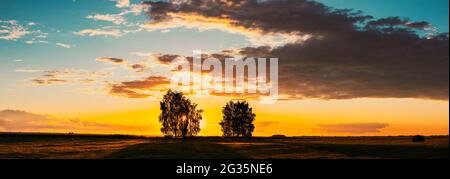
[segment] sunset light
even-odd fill
[[[449,110],[449,0],[169,0],[38,0],[0,0],[0,158],[94,158],[205,159],[311,159],[448,158]],[[253,172],[276,171],[277,165],[252,165]],[[179,172],[206,172],[207,168],[190,168],[179,163]]]

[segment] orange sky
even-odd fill
[[[291,136],[312,135],[351,135],[355,136],[364,135],[449,135],[449,102],[440,100],[381,98],[361,98],[359,99],[337,100],[307,99],[303,100],[282,100],[270,105],[260,104],[257,100],[249,101],[256,115],[254,136],[269,136],[275,134],[282,134]],[[84,126],[80,126],[69,123],[60,128],[44,129],[27,129],[26,125],[17,124],[14,131],[29,132],[67,132],[90,133],[151,135],[161,135],[158,119],[160,98],[136,99],[131,99],[112,96],[106,96],[102,94],[89,94],[87,99],[86,94],[72,93],[63,93],[61,97],[57,96],[61,93],[52,93],[47,90],[37,91],[39,98],[43,99],[39,105],[28,103],[14,103],[14,101],[26,101],[30,99],[27,95],[21,96],[12,96],[7,109],[20,109],[30,113],[48,115],[53,119],[65,120],[76,119],[81,121],[95,123]],[[201,97],[189,96],[193,101],[199,104],[200,108],[205,110],[201,126],[202,130],[200,136],[214,136],[221,135],[219,123],[222,117],[221,109],[228,99],[224,97],[205,96]],[[41,122],[52,126],[52,120]],[[107,126],[98,128],[97,123]],[[33,124],[41,125],[37,119]]]
[[[256,127],[254,135],[259,136],[269,136],[275,134],[282,134],[291,136],[312,135],[411,135],[419,134],[426,135],[448,135],[449,102],[443,101],[408,99],[353,99],[351,100],[302,100],[280,101],[272,105],[262,105],[257,101],[249,101],[257,116],[255,121]],[[115,102],[107,101],[108,104],[97,102],[91,103],[84,106],[85,110],[67,111],[66,106],[51,109],[56,116],[67,119],[72,118],[78,118],[84,121],[94,121],[100,123],[115,124],[135,126],[145,126],[145,128],[129,129],[106,129],[99,130],[86,128],[82,130],[74,130],[77,132],[92,133],[152,135],[162,135],[159,131],[160,127],[158,120],[159,108],[158,100],[129,100],[123,101],[118,98]],[[219,123],[222,117],[221,108],[227,100],[216,97],[200,98],[193,97],[193,101],[197,102],[201,108],[205,110],[201,125],[202,129],[200,136],[216,136],[221,134]],[[330,131],[326,128],[320,128],[321,125],[341,125],[354,124],[366,124],[365,127],[352,128],[345,132]],[[54,132],[64,132],[73,131],[74,129],[67,128],[54,130]],[[101,106],[103,107],[90,110],[90,106]],[[42,113],[47,114],[49,109],[42,109]],[[370,127],[377,124],[382,124],[382,127]],[[368,132],[356,132],[361,130]]]

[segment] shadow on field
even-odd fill
[[[10,134],[0,133],[0,159],[96,159],[100,158],[115,159],[449,159],[449,136],[429,136],[425,142],[412,142],[410,136],[390,137],[297,137],[276,139],[264,137],[242,138],[200,137],[181,139],[171,139],[156,137],[152,138],[119,136],[70,135],[29,134]]]
[[[114,152],[104,158],[108,159],[245,159],[246,157],[239,154],[235,152],[230,148],[226,146],[211,142],[204,141],[188,140],[159,140],[161,141],[144,143],[129,146],[118,151]]]
[[[294,139],[290,140],[267,140],[264,145],[233,145],[232,148],[241,154],[249,158],[267,159],[274,158],[305,159],[448,159],[449,157],[448,145],[442,144],[438,142],[434,145],[432,142],[420,144],[397,143],[381,144],[374,143],[377,141],[367,141],[368,144],[361,144],[359,141],[358,144],[352,144],[350,139],[344,143],[329,143],[316,139],[310,141],[306,139]],[[227,144],[232,146],[232,143]]]
[[[448,145],[448,138],[444,138],[430,141],[422,144],[412,144],[409,138],[395,138],[397,141],[386,142],[386,138],[364,138],[360,139],[356,138],[312,138],[270,139],[264,138],[242,139],[212,138],[196,138],[194,139],[177,140],[169,139],[152,139],[148,140],[144,143],[129,145],[110,154],[105,157],[111,159],[283,159],[381,159],[436,159],[449,158]]]

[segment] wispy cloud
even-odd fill
[[[96,14],[94,15],[90,15],[85,18],[92,19],[102,21],[113,22],[111,23],[118,24],[125,24],[126,22],[125,18],[122,15],[118,14]]]
[[[121,58],[105,57],[100,57],[95,59],[97,60],[95,61],[103,62],[107,62],[115,64],[124,64],[128,62],[126,60]]]
[[[24,38],[24,36],[30,34],[31,32],[27,28],[22,25],[18,24],[18,22],[14,20],[8,21],[4,21],[0,20],[0,22],[2,25],[0,31],[0,39],[7,40],[14,40],[22,38]]]
[[[121,9],[122,10],[120,14],[119,12],[119,15],[124,16],[129,14],[138,15],[144,12],[147,12],[149,6],[146,4],[142,3],[134,4],[129,0],[113,0],[111,1],[116,1],[116,7]]]
[[[34,44],[47,44],[48,42],[49,41],[35,40],[28,40],[30,41],[25,41],[26,44],[31,44],[29,45]]]
[[[165,91],[170,83],[169,79],[165,77],[160,77],[152,76],[145,79],[141,80],[130,81],[122,82],[118,84],[111,84],[110,87],[110,94],[129,98],[146,98],[153,95],[152,92],[160,92]]]
[[[21,69],[16,69],[15,72],[22,73],[34,73],[43,72],[43,70],[30,68],[19,68]]]
[[[133,125],[118,124],[106,123],[101,123],[93,121],[85,121],[78,119],[69,119],[59,118],[54,116],[31,113],[26,111],[14,110],[4,110],[0,112],[0,130],[10,132],[54,132],[55,130],[59,131],[70,132],[80,132],[89,130],[106,131],[147,131],[151,130],[149,126]]]
[[[64,48],[68,48],[68,49],[73,47],[74,46],[62,43],[56,43],[57,46]]]
[[[74,32],[75,35],[86,36],[91,36],[89,37],[98,36],[108,36],[119,37],[123,35],[123,33],[118,29],[86,29],[76,32]]]
[[[344,124],[324,125],[318,125],[318,130],[331,133],[357,134],[372,133],[376,133],[380,132],[380,130],[385,128],[389,126],[389,124],[385,123],[344,123]]]
[[[33,22],[21,22],[14,20],[7,20],[7,21],[0,19],[0,40],[8,40],[15,41],[21,39],[25,39],[25,41],[29,44],[47,42],[41,39],[46,39],[48,34],[43,32],[35,27],[37,24]]]
[[[128,0],[110,0],[116,3],[116,7],[120,9],[120,13],[114,14],[99,14],[99,13],[91,15],[86,16],[87,19],[91,19],[97,21],[103,21],[110,22],[114,24],[114,26],[99,26],[98,28],[90,29],[84,29],[76,32],[73,34],[84,36],[105,36],[120,37],[127,34],[139,32],[143,30],[141,23],[137,22],[130,22],[126,19],[131,15],[137,16],[142,14],[143,12],[147,12],[149,5],[141,3],[137,4],[133,4]]]
[[[138,52],[131,52],[130,55],[132,55],[140,57],[149,57],[155,55],[152,53]]]
[[[108,89],[108,94],[130,98],[145,98],[151,96],[156,92],[162,91],[166,90],[169,83],[169,79],[156,71],[160,70],[159,66],[152,66],[151,60],[142,60],[138,62],[131,62],[126,59],[111,57],[99,57],[94,60],[107,64],[117,65],[117,67],[105,67],[98,71],[94,71],[71,69],[47,70],[30,69],[26,68],[16,70],[16,72],[27,73],[40,73],[39,75],[31,79],[31,85],[36,86],[67,85],[101,85]],[[132,75],[119,77],[120,81],[119,82],[111,80],[114,70],[127,69],[132,71]],[[164,65],[163,68],[167,68],[167,72],[171,70]],[[153,68],[159,69],[154,71]]]
[[[83,70],[69,69],[65,69],[63,70],[55,70],[41,71],[43,74],[38,77],[34,78],[31,80],[33,85],[40,85],[38,86],[46,85],[50,85],[71,84],[90,84],[98,82],[100,79],[105,78],[111,76],[111,73],[107,71],[91,71]]]
[[[111,0],[116,2],[116,7],[121,8],[129,7],[130,5],[130,0]]]
[[[110,64],[117,65],[121,65],[127,69],[131,69],[135,71],[135,72],[142,73],[146,72],[150,67],[149,67],[150,65],[147,60],[135,63],[132,63],[127,60],[122,58],[106,57],[98,57],[100,58],[96,58],[96,61],[105,63]]]

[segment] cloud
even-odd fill
[[[131,0],[116,0],[117,3],[116,6],[117,7],[122,9],[122,12],[118,15],[124,16],[130,14],[138,15],[142,13],[142,12],[146,12],[149,6],[146,4],[140,3],[136,4],[132,4],[130,1]]]
[[[48,115],[36,114],[24,111],[14,110],[4,110],[0,112],[0,130],[8,132],[52,132],[57,131],[62,132],[87,131],[91,130],[120,131],[148,131],[151,129],[147,126],[129,125],[116,124],[104,123],[100,123],[93,121],[83,121],[79,119],[63,119]]]
[[[112,0],[116,2],[116,7],[121,8],[129,7],[130,5],[130,0]]]
[[[158,77],[152,76],[145,79],[141,80],[130,81],[122,82],[118,84],[111,84],[110,87],[110,94],[117,96],[120,96],[130,98],[146,98],[150,96],[152,96],[151,92],[156,92],[165,91],[170,83],[169,79],[165,77]]]
[[[30,41],[25,41],[25,43],[30,45],[33,44],[46,44],[49,42],[47,41],[41,41],[43,40],[38,41],[34,40],[28,40]]]
[[[7,21],[0,19],[0,40],[8,40],[15,41],[21,39],[25,39],[25,40],[28,44],[45,42],[47,42],[39,39],[46,39],[48,34],[43,32],[35,27],[37,24],[33,22],[21,22],[14,20],[7,20]]]
[[[75,35],[86,36],[91,36],[89,37],[98,36],[106,36],[121,37],[123,34],[124,33],[120,31],[122,30],[116,29],[108,28],[110,29],[86,29],[76,32],[74,32]]]
[[[149,6],[145,4],[131,4],[128,9],[127,9],[120,14],[123,14],[124,15],[132,13],[132,14],[137,15],[138,15],[144,12],[147,12]]]
[[[26,35],[30,34],[30,33],[27,28],[17,23],[17,21],[1,21],[0,19],[0,24],[1,22],[2,26],[0,30],[0,39],[7,40],[14,40],[22,38]]]
[[[295,32],[301,32],[315,34],[327,31],[333,31],[350,30],[354,27],[354,23],[370,18],[369,16],[361,16],[356,12],[354,13],[348,10],[332,10],[320,3],[312,1],[300,0],[281,0],[283,1],[269,0],[265,1],[253,0],[244,1],[240,2],[232,0],[215,0],[213,1],[181,1],[159,2],[146,2],[151,6],[149,14],[154,22],[163,22],[171,19],[173,15],[195,15],[210,18],[216,18],[222,21],[227,22],[232,21],[231,25],[244,28],[249,30],[254,29],[261,30],[267,33],[272,32],[284,32],[288,33]]]
[[[65,84],[70,83],[70,81],[61,79],[53,78],[37,78],[32,80],[35,85],[50,85],[61,84]]]
[[[389,18],[384,18],[376,20],[371,21],[367,23],[367,27],[372,28],[377,28],[381,27],[386,28],[390,27],[389,28],[401,26],[409,27],[409,28],[421,30],[426,30],[426,29],[431,27],[431,24],[427,22],[411,22],[411,21],[407,19],[403,19],[399,17],[387,17]]]
[[[147,60],[136,63],[129,63],[126,59],[110,57],[99,57],[101,58],[97,58],[96,61],[107,63],[110,63],[116,65],[122,65],[124,68],[133,70],[138,73],[143,73],[150,69],[149,65]],[[144,55],[142,54],[136,54],[139,55]],[[148,57],[153,55],[148,55],[150,56],[145,56]]]
[[[19,68],[21,69],[16,69],[15,72],[22,73],[35,73],[42,72],[44,71],[39,69],[25,68]],[[15,61],[18,62],[23,62],[21,61]]]
[[[325,125],[318,125],[318,130],[331,133],[339,133],[356,134],[373,133],[377,133],[381,130],[389,126],[387,123],[345,123],[345,124]]]
[[[175,59],[179,57],[183,57],[179,55],[169,54],[164,54],[162,55],[157,55],[157,61],[163,64],[169,64]]]
[[[91,15],[86,16],[87,19],[91,19],[97,21],[103,21],[110,22],[114,24],[114,26],[99,26],[98,28],[88,29],[84,29],[74,33],[74,34],[84,36],[105,36],[120,37],[127,34],[139,32],[143,30],[139,22],[130,22],[126,19],[131,15],[137,16],[147,11],[149,5],[143,4],[133,4],[128,0],[110,0],[116,3],[116,7],[120,9],[120,13],[112,14],[99,14],[99,13]]]
[[[231,29],[239,29],[243,32],[259,32],[264,38],[264,34],[307,34],[308,38],[274,46],[270,45],[238,49],[240,56],[249,57],[274,57],[279,58],[279,83],[280,93],[291,99],[316,98],[325,99],[378,98],[414,98],[448,100],[449,92],[449,58],[448,33],[438,34],[428,22],[413,22],[405,18],[395,17],[376,19],[359,11],[335,9],[326,6],[318,2],[302,0],[284,0],[280,1],[270,0],[263,1],[255,0],[242,1],[226,0],[218,1],[189,1],[147,2],[150,6],[149,17],[151,26],[161,27],[177,18],[188,19],[188,25],[197,23],[220,24],[224,27]],[[172,56],[162,55],[161,62],[168,62],[175,54],[167,54]],[[426,38],[422,34],[429,34]],[[217,52],[217,56],[223,55]]]
[[[61,43],[56,43],[56,45],[63,48],[68,48],[66,49],[72,48],[72,45],[65,44]]]
[[[91,19],[103,21],[111,22],[115,24],[122,24],[126,23],[126,21],[124,17],[118,14],[94,14],[96,15],[91,15],[86,17],[86,18]]]
[[[105,57],[99,57],[101,58],[96,58],[96,61],[102,62],[106,62],[116,64],[123,64],[127,63],[127,61],[121,58]]]
[[[91,84],[96,82],[100,79],[105,78],[111,76],[111,73],[107,71],[91,71],[83,70],[69,69],[65,69],[63,70],[53,70],[43,71],[41,75],[38,77],[31,79],[31,81],[33,85],[44,86],[52,85],[71,84]]]
[[[215,17],[205,17],[195,13],[179,13],[167,13],[168,17],[162,21],[157,21],[155,20],[140,26],[148,31],[159,31],[163,33],[169,32],[171,28],[172,29],[177,28],[182,28],[197,29],[201,31],[212,30],[219,30],[230,33],[237,34],[245,36],[250,43],[257,46],[266,45],[274,47],[279,46],[290,43],[298,43],[306,40],[312,36],[299,32],[286,33],[282,32],[265,32],[260,29],[248,29],[242,26],[237,25],[236,21],[225,18]]]
[[[149,57],[155,55],[152,53],[138,52],[131,52],[130,55],[132,55],[140,57]]]
[[[145,72],[145,71],[148,67],[144,64],[133,64],[129,66],[130,68],[135,70],[135,71],[140,73]]]

